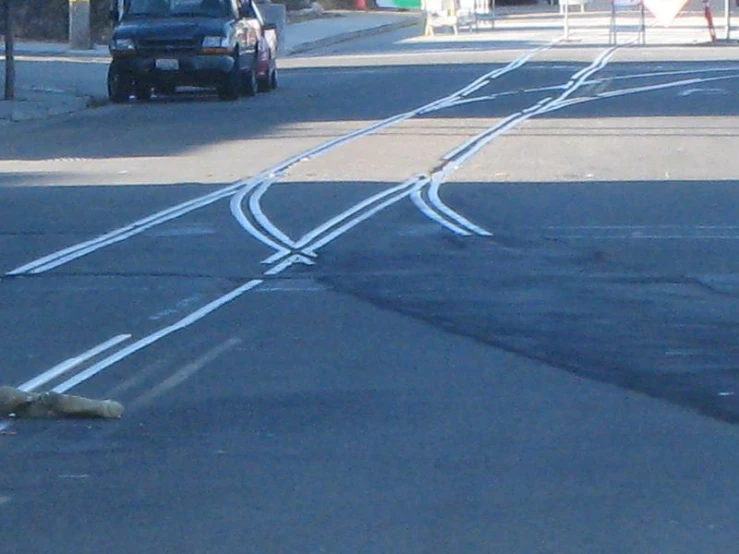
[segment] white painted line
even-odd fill
[[[38,274],[62,265],[110,245],[127,239],[155,226],[179,217],[185,214],[213,203],[232,194],[244,185],[245,181],[241,180],[231,185],[209,194],[171,207],[141,219],[105,234],[58,251],[11,270],[6,275]]]
[[[242,179],[222,189],[166,209],[89,240],[70,246],[18,267],[6,273],[7,276],[43,273],[114,244],[126,240],[151,228],[211,204],[232,195],[243,187],[263,180],[267,177],[281,174],[301,161],[315,157],[354,139],[368,135],[376,131],[419,115],[455,100],[476,90],[491,80],[520,67],[536,54],[553,46],[559,41],[555,41],[521,56],[502,68],[497,69],[477,79],[470,84],[447,96],[405,113],[395,115],[353,132],[336,138],[292,157],[248,180]]]
[[[411,198],[414,203],[422,213],[432,220],[445,227],[454,233],[463,236],[469,236],[471,233],[457,226],[442,216],[432,207],[430,202],[427,198],[427,192],[425,187],[416,190],[412,193]]]
[[[276,173],[285,172],[296,163],[325,153],[351,140],[369,135],[376,131],[417,116],[440,108],[487,85],[492,80],[521,67],[536,54],[552,47],[558,40],[525,54],[501,68],[496,69],[478,78],[468,85],[447,96],[405,113],[398,114],[352,133],[334,139],[290,159],[271,170]],[[250,212],[271,237],[266,236],[254,227],[241,209],[244,195],[238,200],[232,198],[231,207],[232,214],[247,231],[259,240],[275,249],[275,253],[264,260],[266,264],[274,263],[288,255],[287,246],[309,256],[314,256],[312,249],[306,249],[308,242],[312,241],[331,226],[339,223],[344,219],[365,208],[369,205],[361,203],[353,208],[353,213],[344,212],[323,226],[316,229],[296,242],[294,242],[275,226],[271,222],[261,210],[259,201],[274,180],[259,187],[259,194],[254,193],[249,203]],[[393,194],[393,188],[380,194]],[[377,200],[368,199],[369,204]],[[280,271],[292,264],[282,267]],[[283,245],[277,244],[279,240]]]
[[[317,250],[339,237],[355,226],[371,217],[380,211],[396,203],[403,198],[407,197],[427,182],[429,177],[422,176],[420,177],[413,177],[398,187],[395,187],[399,192],[371,208],[362,212],[353,219],[346,222],[336,228],[331,232],[323,236],[309,245],[311,249]]]
[[[431,182],[429,188],[429,199],[432,205],[440,212],[471,233],[481,236],[492,236],[492,233],[473,223],[457,212],[453,210],[441,200],[439,191],[442,181],[432,176]]]
[[[607,81],[628,80],[646,78],[652,78],[676,75],[682,75],[701,74],[715,72],[736,72],[736,67],[709,67],[699,69],[662,71],[625,75],[612,76],[607,78],[600,78],[586,81],[584,84],[589,85],[598,84]]]
[[[310,253],[324,244],[317,240],[321,235],[326,233],[332,229],[338,227],[345,221],[355,216],[366,209],[388,197],[395,195],[405,189],[409,189],[408,193],[420,182],[425,182],[428,178],[420,174],[414,176],[400,185],[387,189],[364,200],[334,217],[305,235],[297,241],[296,247],[302,250],[307,248]]]
[[[606,66],[618,50],[619,46],[613,46],[600,54],[589,66],[574,74],[566,86],[566,90],[558,97],[551,101],[551,105],[555,105],[568,99],[570,95],[583,86],[589,77]]]
[[[556,44],[562,40],[557,38],[555,41],[526,53],[502,67],[494,70],[478,78],[468,85],[444,98],[431,103],[420,109],[417,114],[421,115],[449,107],[453,105],[457,102],[489,84],[492,80],[496,79],[521,67],[537,54],[551,48]]]
[[[131,409],[140,407],[151,402],[164,394],[180,385],[208,364],[212,362],[222,354],[232,349],[243,342],[241,338],[232,337],[221,344],[209,350],[168,377],[158,384],[147,391],[135,400],[130,406]]]
[[[258,185],[262,183],[255,183],[250,186],[245,187],[232,197],[230,204],[231,213],[242,228],[255,238],[264,244],[284,254],[288,254],[289,250],[256,228],[242,210],[242,205],[244,198]]]
[[[558,97],[548,97],[521,111],[510,115],[494,126],[484,131],[445,154],[442,158],[449,162],[439,172],[439,183],[441,184],[449,173],[458,167],[492,140],[507,131],[519,125],[525,121],[539,114],[546,112],[550,106],[559,104],[567,100],[569,96],[582,87],[587,78],[604,67],[610,60],[616,52],[618,45],[604,51],[588,66],[580,70],[571,77],[564,90]]]
[[[608,98],[612,97],[646,92],[669,88],[679,87],[731,79],[735,79],[739,76],[739,72],[731,75],[703,78],[699,78],[673,82],[626,89],[615,91],[604,92],[597,95],[597,98]]]
[[[251,194],[249,200],[249,209],[257,221],[271,236],[289,248],[295,248],[295,242],[269,220],[264,213],[261,207],[261,198],[274,181],[270,180],[262,183]]]
[[[314,265],[314,261],[302,255],[298,254],[294,254],[279,263],[278,263],[264,273],[267,276],[273,276],[278,274],[284,271],[288,268],[297,263],[301,263],[305,265]]]
[[[670,82],[618,90],[603,92],[593,96],[571,99],[549,106],[542,110],[538,115],[542,115],[551,112],[560,110],[568,107],[593,101],[630,95],[644,93],[672,88],[676,88],[715,81],[733,79],[739,78],[739,73],[733,75],[705,78],[700,78]]]
[[[253,289],[264,281],[260,279],[254,279],[236,288],[169,326],[163,328],[121,349],[53,388],[54,392],[63,393],[96,375],[114,364],[164,338],[193,324],[224,305],[236,299],[248,291]]]
[[[535,115],[540,112],[542,108],[552,101],[552,97],[547,97],[522,111],[509,115],[494,126],[482,132],[466,141],[443,156],[443,159],[448,162],[439,172],[442,182],[445,179],[447,174],[458,167],[487,144],[491,141],[507,131],[514,128]]]
[[[113,347],[129,339],[132,336],[128,334],[120,334],[86,351],[81,354],[56,365],[38,376],[20,385],[18,388],[23,391],[30,392],[60,376],[84,362]]]
[[[494,125],[456,147],[442,157],[446,164],[431,176],[428,203],[422,193],[414,194],[413,201],[427,215],[460,235],[458,228],[483,236],[490,236],[489,232],[471,222],[447,206],[441,199],[439,190],[449,174],[457,169],[495,138],[535,116],[550,111],[552,106],[560,106],[566,104],[570,95],[583,86],[589,77],[604,67],[615,54],[619,46],[613,46],[602,52],[591,64],[572,75],[561,94],[556,97],[548,97],[521,111],[507,116]],[[433,211],[437,215],[430,215]],[[446,218],[450,221],[443,222]],[[477,90],[474,86],[471,90]]]

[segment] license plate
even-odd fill
[[[179,63],[177,59],[155,59],[155,66],[158,70],[169,71],[175,71],[179,69]]]

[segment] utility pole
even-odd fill
[[[83,50],[91,48],[91,37],[90,4],[90,0],[68,0],[69,8],[69,45],[71,49]]]
[[[4,20],[5,34],[5,85],[4,96],[5,100],[13,100],[15,95],[15,70],[14,47],[14,13],[13,6],[14,0],[5,0]]]

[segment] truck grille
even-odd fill
[[[193,39],[138,39],[136,46],[139,54],[146,57],[187,55],[194,54],[198,51],[199,43]]]

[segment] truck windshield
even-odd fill
[[[168,17],[175,16],[220,17],[228,15],[230,12],[229,0],[130,0],[124,15],[133,17],[140,16]]]

